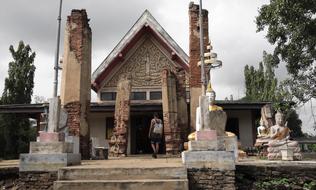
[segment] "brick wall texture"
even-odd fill
[[[271,190],[269,189],[278,190],[311,190],[316,189],[316,168],[315,164],[311,165],[303,164],[296,164],[294,163],[285,165],[276,164],[267,166],[263,165],[236,165],[236,189],[243,190]]]
[[[189,189],[192,190],[235,190],[235,171],[233,170],[213,170],[209,168],[203,168],[197,169],[193,168],[195,169],[188,169]]]
[[[190,87],[201,87],[201,70],[197,65],[198,61],[200,61],[200,37],[199,16],[199,5],[194,4],[190,2],[189,9],[189,54],[190,76]],[[202,13],[203,17],[203,21],[204,49],[206,49],[206,47],[209,41],[208,24],[208,11],[204,9],[203,9]]]

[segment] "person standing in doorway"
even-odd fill
[[[148,136],[150,140],[152,149],[153,149],[153,153],[152,157],[155,158],[157,158],[157,154],[159,151],[159,144],[161,143],[162,137],[163,128],[162,121],[159,117],[157,113],[154,113],[154,117],[151,121],[149,132]]]

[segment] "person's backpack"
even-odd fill
[[[162,134],[163,130],[163,126],[161,122],[158,123],[155,121],[153,132],[154,133],[158,134]]]

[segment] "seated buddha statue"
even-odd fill
[[[284,123],[284,118],[283,114],[279,112],[275,114],[275,118],[276,124],[270,128],[270,138],[268,142],[268,159],[271,160],[280,159],[282,155],[281,154],[281,150],[286,149],[292,149],[294,153],[294,159],[299,160],[301,160],[302,155],[301,157],[300,149],[298,145],[298,143],[299,142],[290,140],[290,129]]]

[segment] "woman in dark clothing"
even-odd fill
[[[153,158],[157,158],[157,154],[159,151],[159,144],[161,143],[162,135],[162,120],[160,119],[159,118],[157,113],[154,113],[154,117],[151,121],[149,132],[148,136],[151,142],[151,146],[154,152],[152,156]]]

